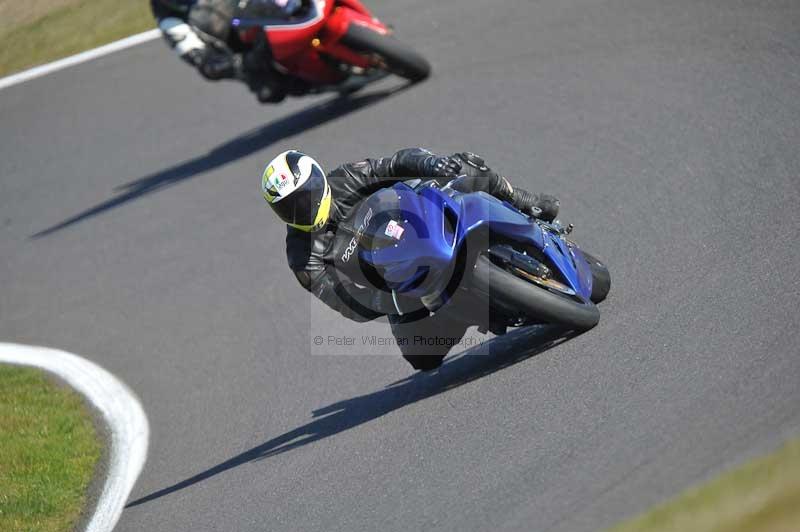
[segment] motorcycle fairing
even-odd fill
[[[570,287],[581,297],[588,300],[591,293],[592,277],[589,267],[578,247],[567,243],[556,230],[546,224],[534,222],[509,204],[482,192],[464,194],[444,192],[434,187],[426,187],[416,191],[402,182],[392,187],[376,192],[358,209],[359,214],[371,209],[375,215],[364,232],[358,252],[359,262],[377,270],[390,288],[406,295],[420,297],[442,290],[449,280],[458,251],[476,231],[488,229],[490,234],[535,247],[541,251]],[[386,229],[391,222],[401,227],[400,237],[396,238]]]
[[[308,11],[301,18],[289,21],[254,19],[239,17],[233,20],[232,25],[240,30],[240,38],[245,42],[252,42],[256,37],[258,31],[264,31],[273,53],[274,60],[291,72],[299,72],[298,76],[313,83],[335,83],[341,80],[342,74],[334,69],[321,57],[321,53],[344,61],[352,65],[364,68],[372,66],[369,58],[338,43],[353,23],[367,26],[380,33],[388,33],[388,28],[370,13],[359,0],[312,0]],[[315,47],[309,50],[310,43]]]

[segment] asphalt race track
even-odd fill
[[[236,83],[205,84],[157,41],[0,91],[0,337],[3,341],[52,346],[85,355],[118,375],[139,394],[153,429],[149,458],[117,530],[508,530],[583,531],[608,526],[800,432],[800,244],[800,3],[795,1],[733,0],[624,1],[620,0],[475,1],[370,0],[369,5],[434,62],[435,77],[409,89],[391,78],[345,102],[326,97],[296,99],[279,107],[260,107]],[[610,263],[614,284],[597,329],[562,342],[549,330],[523,331],[450,359],[437,375],[415,375],[399,356],[318,356],[313,336],[385,334],[384,324],[361,327],[328,314],[297,285],[284,260],[283,232],[260,197],[259,180],[264,163],[281,150],[299,146],[328,166],[417,144],[444,152],[472,149],[524,187],[560,194],[563,220],[576,224],[575,240]]]

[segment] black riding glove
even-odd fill
[[[456,158],[443,156],[430,155],[423,161],[422,166],[423,175],[421,177],[453,178],[458,177],[462,169],[462,164]]]

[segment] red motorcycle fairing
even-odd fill
[[[356,0],[339,0],[338,3],[343,5],[337,5],[333,13],[328,19],[323,31],[324,35],[327,39],[337,41],[343,37],[352,22],[369,28],[381,34],[389,34],[388,28],[370,13],[362,11],[344,4],[355,2],[360,9],[366,9]]]
[[[360,0],[338,0],[336,4],[349,9],[363,16],[361,17],[353,17],[352,21],[368,27],[380,33],[385,34],[391,33],[390,32],[389,28],[384,25],[378,18],[373,16],[371,12],[366,8]],[[344,28],[345,32],[348,28]]]
[[[295,55],[308,51],[313,39],[325,25],[335,6],[335,0],[313,0],[311,10],[304,20],[280,25],[270,25],[264,28],[269,42],[272,48],[275,60],[281,62]]]
[[[360,0],[338,0],[338,4],[351,9],[364,15],[372,16],[370,12],[363,4]]]
[[[322,53],[344,62],[358,67],[367,68],[371,66],[370,59],[338,43],[345,34],[351,23],[367,26],[377,32],[384,34],[389,32],[388,28],[372,15],[366,7],[358,0],[312,0],[311,9],[304,19],[285,24],[270,25],[263,28],[272,49],[274,60],[286,69],[289,73],[312,83],[329,84],[340,82],[344,76],[321,57]],[[242,32],[240,38],[245,42],[252,42],[260,28],[251,28]]]

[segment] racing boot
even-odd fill
[[[272,51],[264,33],[259,32],[251,50],[245,53],[242,60],[242,71],[249,88],[255,95],[260,103],[278,103],[284,100],[287,94],[282,82],[283,75],[272,66]]]
[[[273,69],[269,77],[261,78],[261,84],[255,92],[260,103],[277,103],[284,100],[288,96],[303,96],[310,93],[312,86],[307,82],[299,78],[281,73]]]
[[[279,86],[268,83],[264,83],[259,86],[251,86],[251,91],[255,93],[257,100],[261,103],[281,103],[286,97],[286,91]]]
[[[553,222],[558,216],[560,205],[560,201],[556,196],[545,194],[538,194],[540,195],[535,195],[536,199],[535,207],[539,209],[541,213],[538,217],[548,222]]]
[[[514,187],[511,203],[522,211],[530,214],[549,223],[556,219],[559,211],[560,203],[557,197],[546,194],[534,194],[522,189]]]

